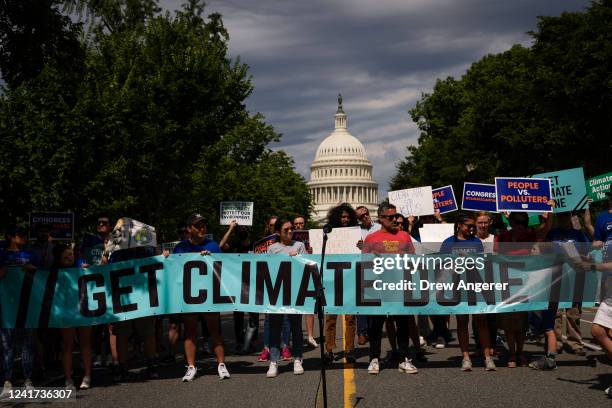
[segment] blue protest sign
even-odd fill
[[[555,202],[554,213],[561,212],[581,210],[587,206],[587,195],[583,167],[545,173],[537,174],[532,177],[537,178],[547,178],[551,180],[551,189],[552,197]]]
[[[496,198],[495,185],[491,184],[476,183],[464,182],[462,205],[463,210],[483,211],[496,212]]]
[[[29,214],[30,216],[29,228],[30,239],[35,239],[41,231],[47,233],[55,240],[71,240],[74,236],[74,213],[68,212],[33,212]]]
[[[434,210],[438,209],[441,214],[457,210],[457,205],[452,185],[450,185],[438,188],[432,190],[432,196],[433,200]]]
[[[527,212],[552,212],[552,207],[546,203],[551,199],[551,184],[550,179],[506,177],[495,177],[496,199],[496,207],[498,212],[502,211]]]

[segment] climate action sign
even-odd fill
[[[197,254],[174,254],[166,258],[158,256],[81,269],[75,268],[27,273],[18,268],[10,268],[5,278],[0,280],[0,315],[2,327],[69,327],[101,324],[147,316],[180,313],[244,311],[266,313],[312,313],[315,305],[315,281],[319,278],[320,255],[298,255],[216,254],[208,256]],[[547,309],[549,302],[560,302],[559,307],[571,307],[572,303],[581,302],[586,306],[593,304],[600,281],[598,273],[576,273],[553,256],[509,257],[488,254],[477,257],[454,257],[450,255],[395,255],[386,256],[362,255],[328,255],[324,268],[325,310],[331,314],[437,314],[503,312]]]
[[[606,192],[611,191],[610,187],[612,183],[612,172],[600,175],[586,180],[586,185],[588,196],[595,201],[607,200]]]
[[[539,174],[532,176],[535,178],[547,178],[551,180],[551,189],[552,197],[555,202],[554,212],[561,212],[581,210],[587,205],[587,192],[585,186],[583,167]]]

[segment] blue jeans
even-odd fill
[[[293,357],[302,358],[303,354],[302,315],[298,314],[287,315],[277,314],[269,314],[270,324],[270,361],[275,362],[280,360],[280,353],[281,331],[286,321],[288,320],[290,325],[292,337],[292,347]]]
[[[282,342],[281,346],[284,347],[289,345],[290,326],[289,321],[287,315],[283,315],[284,317],[282,327]],[[264,329],[263,342],[264,347],[270,347],[270,320],[269,322],[270,315],[266,313],[264,321]]]
[[[367,336],[368,332],[368,316],[366,315],[357,315],[357,335],[360,336]]]
[[[12,381],[13,373],[13,359],[15,347],[18,339],[21,341],[21,361],[23,374],[26,379],[31,379],[33,368],[33,347],[34,329],[8,329],[4,328],[0,330],[0,339],[2,347],[2,368],[5,381]]]

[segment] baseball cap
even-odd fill
[[[194,225],[199,223],[202,222],[206,223],[206,219],[201,215],[197,213],[194,213],[188,217],[186,224],[188,226]]]

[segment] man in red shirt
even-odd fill
[[[385,202],[378,207],[378,216],[381,229],[370,234],[365,239],[363,253],[388,254],[413,254],[415,250],[410,235],[406,232],[401,230],[396,222],[396,206]],[[411,328],[417,338],[415,342],[413,338],[414,347],[419,347],[418,333],[413,316],[403,315],[394,316],[397,327],[397,339],[401,356],[401,361],[398,367],[400,372],[413,374],[419,372],[408,357],[409,353],[409,336]],[[370,363],[368,369],[368,374],[378,374],[380,369],[379,357],[380,359],[382,330],[386,316],[369,316],[368,334],[370,343]]]

